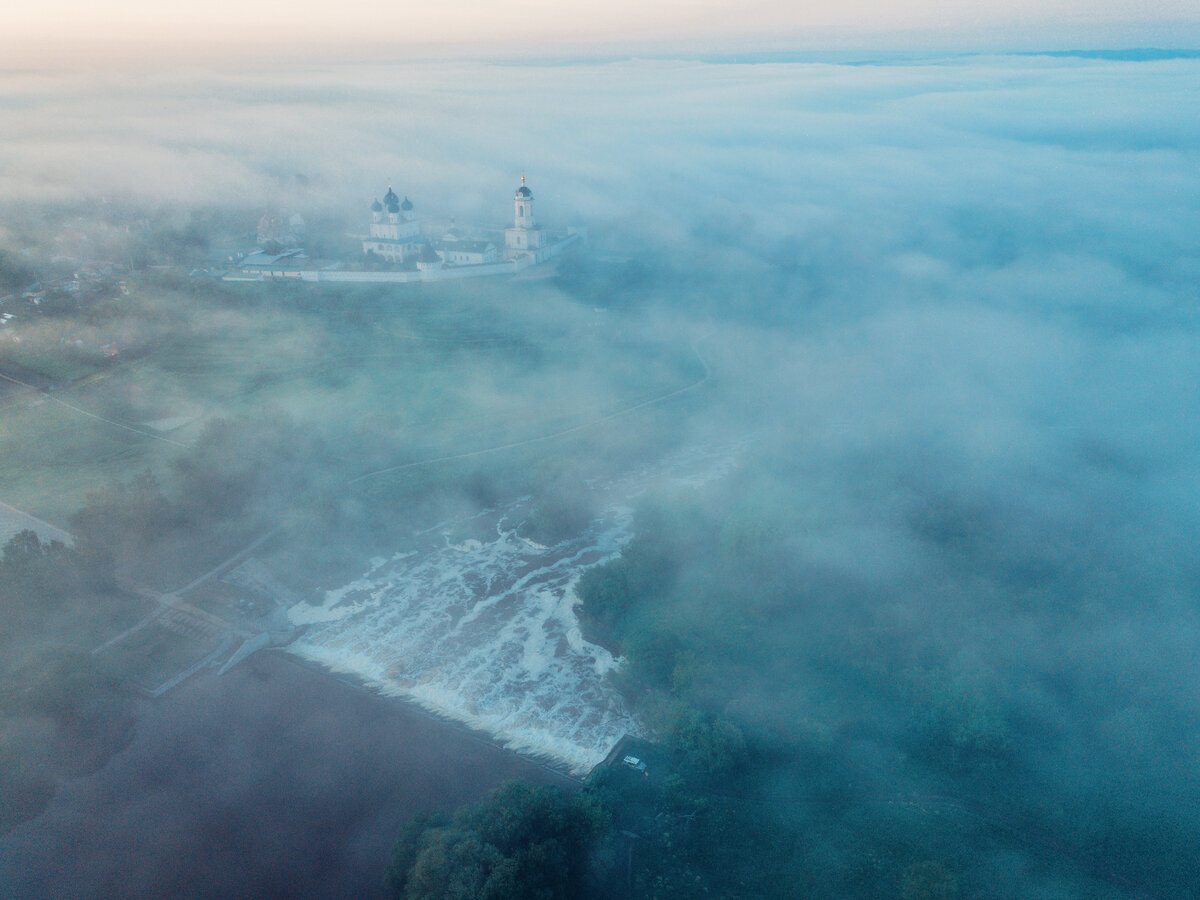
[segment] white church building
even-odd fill
[[[368,236],[363,241],[363,254],[374,253],[392,263],[403,265],[410,260],[420,258],[425,241],[414,215],[412,202],[406,197],[401,201],[389,184],[388,190],[382,201],[376,200],[371,207],[372,219]]]

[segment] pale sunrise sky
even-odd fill
[[[9,1],[2,18],[7,39],[53,43],[112,42],[135,44],[206,42],[234,45],[310,40],[339,43],[359,41],[373,45],[470,44],[493,46],[520,44],[701,40],[708,42],[793,43],[798,46],[819,46],[829,37],[844,45],[863,43],[901,46],[933,41],[1037,46],[1103,44],[1110,46],[1192,46],[1200,33],[1200,6],[1193,0],[962,0],[838,0],[605,0],[420,0],[265,0],[211,0],[182,4],[151,0],[42,0],[36,2]]]

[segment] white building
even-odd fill
[[[377,200],[371,205],[372,219],[369,236],[363,240],[363,254],[374,253],[390,262],[401,264],[419,256],[424,242],[413,212],[413,204],[406,196],[402,202],[389,185],[388,191],[382,202]]]
[[[479,265],[497,262],[499,258],[495,244],[489,241],[475,240],[462,240],[453,242],[441,242],[437,249],[438,254],[447,265]]]
[[[301,244],[305,230],[305,221],[298,213],[288,216],[280,210],[269,207],[258,223],[257,242],[260,246],[270,246],[280,248],[296,247]]]
[[[464,235],[453,223],[440,240],[433,242],[432,246],[445,264],[450,266],[473,265],[480,265],[497,262],[500,257],[495,243],[489,240],[474,239]]]
[[[515,192],[514,201],[515,212],[513,226],[505,230],[505,245],[508,257],[512,258],[530,251],[535,251],[543,245],[543,235],[533,216],[533,195],[526,183],[525,174],[521,175],[521,184]]]

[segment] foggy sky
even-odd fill
[[[874,629],[937,648],[950,665],[1056,729],[1054,739],[1025,748],[1079,797],[1097,793],[1103,761],[1074,759],[1091,740],[1127,757],[1146,803],[1167,809],[1200,781],[1196,647],[1200,489],[1200,114],[1200,59],[1139,62],[1001,56],[914,60],[889,65],[713,64],[667,58],[547,65],[458,62],[323,65],[96,74],[6,73],[0,93],[0,206],[42,201],[81,205],[130,200],[183,213],[198,204],[256,212],[270,202],[365,223],[369,203],[391,184],[414,200],[419,217],[500,224],[511,214],[512,191],[526,170],[543,222],[590,224],[598,252],[644,257],[663,274],[628,325],[679,344],[716,331],[705,350],[717,375],[704,414],[733,434],[769,424],[804,490],[781,501],[801,509],[807,526],[795,539],[796,556],[845,592],[871,596]],[[543,379],[569,395],[589,379],[583,364],[500,377],[465,355],[461,378],[480,407],[504,408]],[[769,672],[747,687],[790,715],[810,713],[800,668],[789,685]],[[1062,672],[1095,689],[1095,711],[1046,685]],[[1040,576],[1047,585],[1027,610],[993,615],[995,596],[1033,596]],[[813,629],[847,624],[833,611]]]
[[[728,0],[663,0],[650,4],[619,0],[563,5],[534,0],[483,3],[473,0],[414,5],[365,0],[349,8],[323,0],[245,3],[221,0],[199,5],[170,6],[141,0],[119,0],[99,6],[74,0],[51,0],[10,10],[6,16],[7,37],[14,41],[42,41],[57,45],[117,41],[127,45],[131,56],[153,51],[154,45],[206,41],[245,48],[282,45],[295,40],[409,48],[432,44],[521,48],[556,43],[701,40],[715,49],[748,42],[760,45],[786,40],[802,46],[858,45],[919,46],[954,40],[972,45],[1055,46],[1099,39],[1123,45],[1176,45],[1190,33],[1194,41],[1199,21],[1194,6],[1186,0],[1159,0],[1144,4],[1063,0],[981,4],[952,0],[928,0],[899,4],[878,0],[855,0],[834,6],[816,2],[784,3],[773,0],[733,3]]]
[[[282,179],[300,173],[310,182],[305,197],[286,198],[351,210],[394,183],[427,216],[443,209],[507,219],[510,188],[523,169],[529,173],[542,216],[653,216],[656,227],[687,228],[690,215],[748,215],[770,234],[870,206],[873,220],[860,225],[881,235],[925,226],[920,219],[959,204],[988,204],[994,214],[1065,234],[1081,219],[1102,230],[1145,225],[1171,242],[1181,239],[1160,215],[1136,224],[1113,212],[1123,206],[1140,218],[1192,182],[1191,151],[1199,134],[1194,87],[1195,63],[1184,59],[1142,64],[1013,57],[931,61],[898,66],[713,65],[669,59],[543,67],[462,62],[254,68],[90,74],[9,73],[3,76],[1,199],[134,198],[180,204],[267,203]],[[1023,216],[1029,206],[1048,215]]]

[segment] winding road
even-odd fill
[[[635,404],[599,418],[545,435],[467,452],[425,459],[378,469],[350,479],[346,484],[352,485],[378,476],[440,463],[477,457],[549,441],[605,423],[651,406],[659,404],[702,387],[712,376],[711,368],[699,352],[698,345],[712,335],[706,334],[692,343],[691,348],[704,370],[703,376],[691,384]]]

